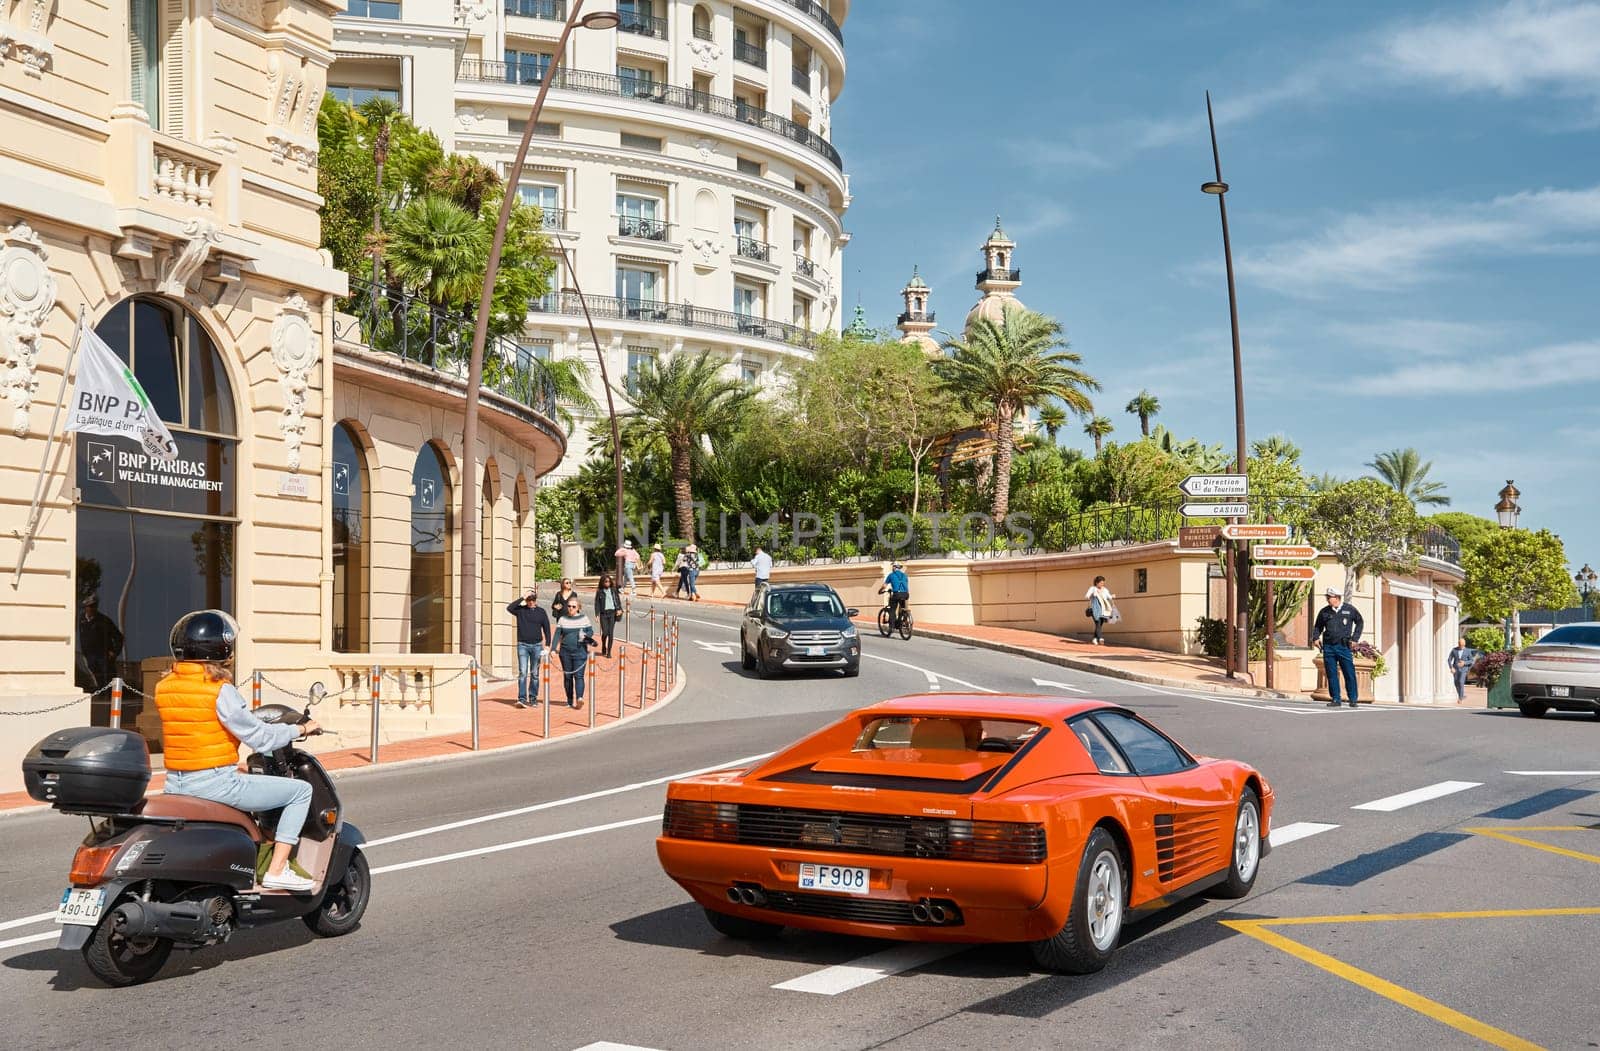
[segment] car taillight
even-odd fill
[[[734,842],[738,840],[739,809],[737,805],[700,801],[668,800],[664,814],[663,833],[670,837]]]
[[[69,882],[75,886],[94,886],[100,883],[112,860],[121,848],[121,844],[100,847],[88,846],[78,847],[69,874]]]
[[[1043,825],[1034,823],[958,820],[948,821],[949,856],[954,859],[1022,863],[1041,863],[1046,857],[1045,833]]]

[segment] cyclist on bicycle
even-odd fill
[[[889,593],[889,624],[898,628],[906,612],[909,599],[909,580],[902,563],[894,562],[891,570],[878,590],[878,594]]]

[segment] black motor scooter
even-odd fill
[[[268,843],[275,812],[254,816],[216,802],[183,795],[143,795],[151,777],[149,753],[142,735],[121,729],[86,727],[58,731],[39,743],[23,761],[28,794],[64,813],[89,815],[92,829],[76,853],[56,918],[62,926],[59,949],[80,950],[91,972],[111,986],[130,986],[154,978],[175,948],[192,949],[227,941],[235,930],[298,918],[319,936],[339,936],[356,929],[369,901],[370,875],[359,831],[346,821],[334,784],[315,756],[292,745],[248,758],[250,772],[298,778],[312,785],[313,797],[294,859],[315,883],[305,894],[262,888],[257,881],[258,852]],[[309,721],[310,713],[274,703],[254,712],[262,721],[294,725]],[[320,701],[320,690],[314,687],[312,705]]]

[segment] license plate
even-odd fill
[[[1567,686],[1551,686],[1549,689],[1550,695],[1554,697],[1571,697],[1571,689]]]
[[[799,889],[864,895],[870,892],[869,868],[846,867],[814,863],[801,863],[799,870]]]
[[[86,925],[95,926],[99,921],[103,910],[105,893],[103,889],[69,889],[64,892],[54,920],[59,924]]]
[[[818,646],[807,647],[807,656],[819,657],[824,655],[824,647]]]

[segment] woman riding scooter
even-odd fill
[[[308,814],[313,788],[301,779],[241,773],[237,767],[241,742],[257,752],[270,752],[317,732],[316,722],[277,726],[257,719],[232,683],[227,663],[232,661],[238,630],[231,616],[216,609],[189,613],[176,623],[170,637],[171,651],[177,662],[155,688],[155,703],[162,719],[166,771],[165,793],[204,798],[252,813],[282,808],[273,834],[274,849],[261,887],[309,894],[314,882],[294,872],[287,864]]]

